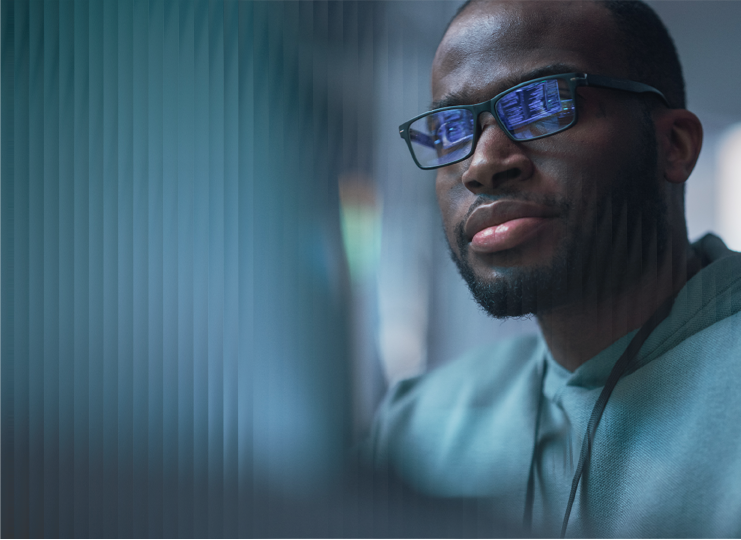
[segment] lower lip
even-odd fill
[[[528,240],[532,237],[536,235],[539,230],[553,218],[527,217],[511,220],[495,226],[484,229],[476,234],[471,241],[471,249],[480,253],[493,253],[512,248]]]

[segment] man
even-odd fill
[[[702,143],[702,126],[694,114],[686,110],[681,67],[667,30],[648,6],[638,2],[467,2],[449,25],[432,65],[433,110],[399,127],[418,166],[436,170],[436,190],[451,255],[478,303],[495,318],[535,315],[543,336],[516,339],[474,352],[424,376],[397,384],[382,404],[371,440],[376,464],[391,467],[420,492],[440,496],[487,498],[501,519],[523,523],[526,532],[547,536],[738,536],[741,532],[741,392],[741,255],[730,251],[712,234],[690,246],[684,216],[684,185],[696,162]]]

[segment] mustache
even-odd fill
[[[503,199],[537,203],[537,204],[558,209],[562,218],[566,218],[571,208],[571,204],[565,199],[545,196],[512,191],[508,193],[503,191],[495,195],[491,195],[483,194],[478,196],[470,206],[461,222],[456,226],[456,230],[462,229],[465,223],[474,211],[479,207],[486,204],[490,204],[499,200]]]
[[[559,210],[559,218],[568,221],[569,214],[572,207],[566,198],[559,198],[527,193],[511,190],[513,191],[500,191],[495,195],[485,194],[479,195],[469,207],[464,217],[454,228],[454,235],[460,255],[465,258],[467,256],[468,244],[464,230],[465,224],[472,213],[479,207],[483,205],[492,203],[502,199],[532,202],[545,206],[556,208]]]

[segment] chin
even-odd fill
[[[535,239],[524,244],[508,249],[492,253],[486,253],[476,252],[471,249],[466,249],[466,256],[469,264],[477,274],[485,279],[494,278],[520,272],[528,273],[538,268],[547,268],[552,266],[552,262],[557,256],[557,251],[554,247],[554,242],[550,239]]]
[[[568,274],[567,266],[559,261],[540,262],[539,264],[513,264],[514,260],[521,258],[522,254],[505,254],[511,260],[503,262],[494,269],[490,267],[488,271],[476,270],[473,265],[454,254],[451,249],[451,256],[474,299],[487,314],[497,319],[525,317],[546,312],[563,303],[566,298],[566,284],[565,279]]]

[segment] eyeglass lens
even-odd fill
[[[466,109],[453,109],[432,113],[414,122],[409,128],[409,134],[414,154],[418,162],[424,167],[439,167],[458,160],[468,155],[471,151],[475,129],[475,120],[472,112]]]
[[[575,109],[573,97],[567,81],[562,79],[548,79],[523,86],[505,94],[496,103],[496,112],[499,118],[512,137],[517,140],[527,140],[559,131],[572,124],[575,116]],[[415,121],[409,128],[409,135],[414,155],[422,167],[440,167],[465,157],[471,153],[475,129],[475,120],[471,111],[467,109],[452,109],[432,113]]]
[[[527,85],[512,91],[501,98],[496,105],[497,114],[506,128],[516,140],[526,140],[538,137],[561,130],[572,122],[574,117],[574,103],[567,80],[559,79],[551,79]]]

